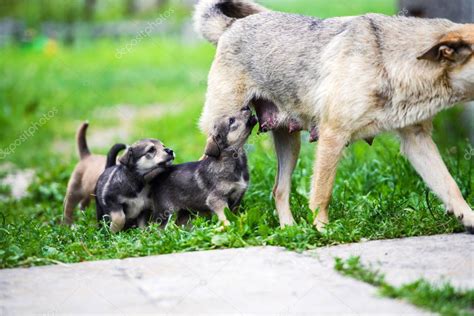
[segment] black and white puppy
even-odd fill
[[[174,158],[174,154],[172,150],[164,146],[160,141],[153,139],[145,139],[139,141],[127,148],[126,152],[119,160],[119,165],[116,164],[117,154],[127,146],[121,144],[117,144],[112,147],[108,154],[107,158],[106,169],[100,177],[96,187],[96,195],[97,217],[98,221],[106,219],[110,221],[110,230],[115,233],[138,224],[139,227],[144,227],[151,214],[151,209],[152,205],[150,195],[150,188],[149,183],[155,176],[164,171],[171,165]]]
[[[184,211],[212,212],[216,213],[220,222],[224,225],[228,225],[229,223],[224,213],[226,207],[232,210],[238,206],[248,187],[249,177],[246,154],[244,150],[244,145],[257,121],[250,108],[244,107],[237,116],[221,118],[214,127],[206,147],[205,158],[200,161],[186,163],[172,166],[152,180],[151,185],[153,204],[153,220],[165,220],[170,213]]]

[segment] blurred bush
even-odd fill
[[[0,18],[7,17],[23,20],[30,27],[36,28],[43,22],[67,22],[90,21],[110,21],[131,18],[150,18],[157,15],[165,10],[170,6],[189,10],[192,5],[193,1],[167,0],[66,0],[0,0]]]

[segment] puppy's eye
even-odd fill
[[[234,119],[233,117],[229,119],[229,125],[231,125],[235,123],[235,117]]]
[[[147,154],[154,154],[156,152],[156,148],[155,147],[151,147],[147,152]]]

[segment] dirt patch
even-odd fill
[[[0,185],[6,186],[10,188],[10,197],[18,200],[23,198],[27,196],[28,192],[28,188],[33,181],[35,177],[35,171],[31,169],[19,170],[15,170],[15,166],[10,163],[5,163],[0,166],[0,172],[9,172],[3,179],[0,179]]]

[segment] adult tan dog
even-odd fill
[[[321,19],[270,11],[250,1],[240,0],[200,0],[196,8],[195,24],[198,31],[210,42],[217,44],[217,53],[209,75],[207,98],[200,122],[201,129],[209,134],[214,123],[223,115],[232,115],[251,102],[256,109],[261,123],[272,131],[278,158],[278,172],[274,189],[274,196],[281,225],[290,225],[294,222],[289,205],[291,176],[299,154],[300,144],[299,130],[310,130],[313,138],[319,137],[309,208],[318,213],[314,223],[319,230],[328,222],[328,211],[337,165],[346,144],[361,138],[369,138],[385,131],[394,131],[400,136],[402,151],[427,184],[445,204],[448,211],[454,213],[470,232],[474,232],[474,213],[463,198],[459,189],[446,167],[431,137],[432,119],[439,112],[457,103],[474,99],[474,24],[457,24],[441,19],[424,19],[367,14],[362,16]]]

